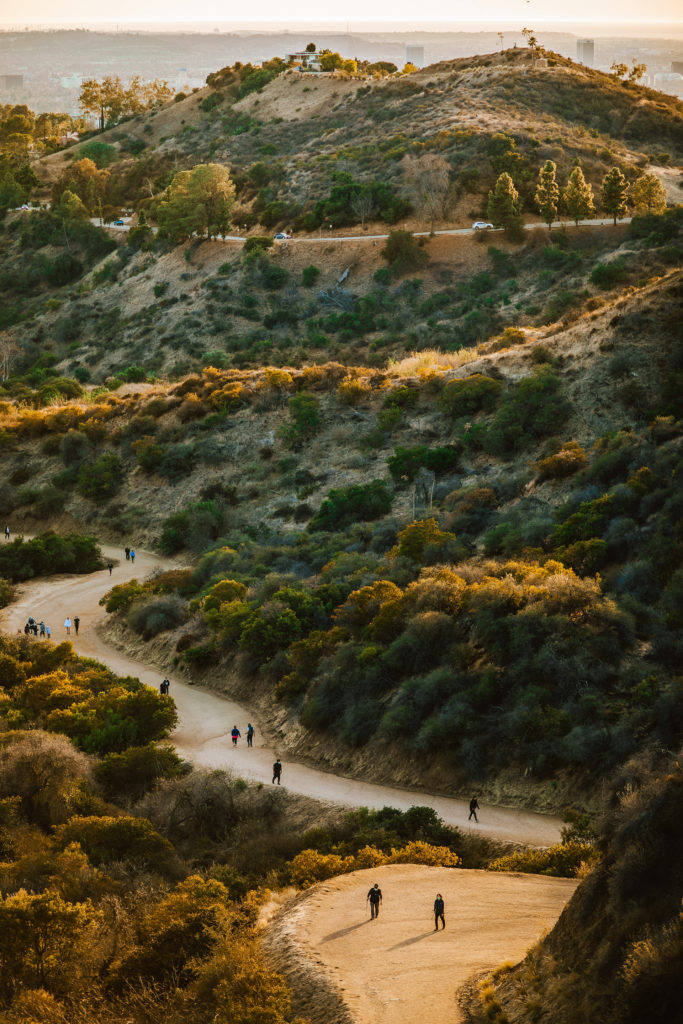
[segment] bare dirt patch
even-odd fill
[[[274,963],[294,988],[296,1011],[311,1017],[314,1024],[412,1024],[419,1019],[435,1024],[452,1024],[463,1019],[458,1009],[457,992],[473,974],[490,970],[505,961],[517,962],[554,922],[577,886],[575,880],[408,865],[391,865],[341,876],[317,885],[285,906],[273,917],[264,940]],[[376,880],[384,895],[378,920],[370,921],[366,893]],[[440,891],[446,904],[446,929],[434,932],[433,901]]]

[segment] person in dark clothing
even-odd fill
[[[234,725],[231,734],[233,746],[237,745],[238,738],[240,738],[241,734],[239,730],[236,725]]]
[[[111,576],[112,575],[113,567],[114,567],[112,561],[108,562],[107,567],[109,571],[109,575]]]
[[[470,802],[469,807],[470,811],[468,821],[474,816],[475,823],[479,821],[476,813],[476,811],[480,808],[476,797],[473,797]]]
[[[5,530],[5,538],[8,542],[10,538],[10,527],[6,525]]]
[[[273,776],[272,780],[273,784],[277,781],[278,785],[282,784],[281,783],[281,777],[282,767],[281,762],[278,757],[273,766]]]
[[[246,734],[247,746],[250,747],[253,745],[253,739],[255,731],[253,725],[250,723],[248,723]]]
[[[78,635],[79,631],[80,619],[77,615],[73,620],[74,630],[75,628],[75,634]]]
[[[377,918],[379,913],[379,908],[382,901],[382,893],[377,882],[375,883],[368,893],[367,900],[370,904],[371,915],[371,919]]]
[[[166,677],[161,684],[163,688],[162,692],[166,695],[170,694],[169,693],[170,687],[170,680]]]
[[[445,929],[445,916],[444,918],[445,904],[442,896],[439,892],[434,902],[435,930],[438,930],[438,921],[441,920],[443,929]]]
[[[124,550],[126,560],[130,560],[130,547],[126,546]]]

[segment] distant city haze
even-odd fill
[[[429,21],[464,25],[515,24],[519,19],[536,27],[542,23],[567,23],[567,13],[571,13],[571,23],[617,22],[622,23],[681,22],[681,0],[653,0],[645,6],[641,0],[575,0],[569,8],[555,0],[480,0],[476,7],[477,16],[473,19],[471,5],[462,1],[454,4],[448,0],[427,0],[419,5],[419,23],[415,19],[418,8],[405,0],[375,0],[370,4],[361,0],[348,0],[343,8],[328,4],[324,12],[316,0],[295,0],[287,5],[285,23],[282,5],[274,0],[263,0],[250,11],[250,27],[267,22],[271,27],[305,21],[316,24],[347,21],[393,24],[410,23],[417,28]],[[159,29],[160,23],[187,22],[188,6],[185,0],[122,0],[103,4],[95,13],[91,0],[28,0],[19,8],[8,3],[1,5],[0,24],[24,25],[35,24],[152,23]],[[229,19],[233,11],[223,0],[197,0],[192,7],[193,22],[214,21],[234,29],[239,19]]]

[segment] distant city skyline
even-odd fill
[[[415,21],[416,6],[403,0],[375,0],[370,4],[362,0],[346,0],[343,19],[339,17],[339,9],[330,5],[331,16],[327,17],[316,0],[294,0],[288,5],[286,22],[282,16],[282,5],[272,0],[262,0],[250,12],[249,24],[269,23],[278,25],[311,22],[319,24],[340,24],[344,21],[418,25],[433,22],[488,25],[492,22],[514,24],[520,20],[525,24],[628,23],[681,23],[681,0],[651,0],[644,19],[642,0],[575,0],[571,8],[571,20],[567,19],[568,8],[553,0],[479,0],[476,17],[472,17],[470,6],[463,2],[454,5],[451,0],[424,0],[419,9],[420,19]],[[188,7],[184,0],[119,0],[115,3],[103,5],[95,16],[91,0],[60,0],[58,7],[54,0],[24,0],[19,21],[16,8],[7,8],[0,16],[0,24],[26,25],[39,23],[47,25],[70,24],[160,23],[187,22]],[[230,19],[231,9],[221,0],[195,0],[192,22],[214,22],[218,25],[240,24],[241,18]]]

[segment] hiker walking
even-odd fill
[[[438,923],[440,918],[442,924],[442,928],[445,929],[445,916],[444,918],[445,904],[442,895],[438,893],[434,902],[434,908],[435,928],[438,932]]]
[[[164,678],[164,679],[160,685],[160,692],[165,695],[169,694],[170,685],[170,681],[168,678]]]
[[[382,893],[377,882],[373,886],[369,891],[366,900],[370,902],[371,920],[377,918],[379,914],[379,908],[382,901]]]
[[[74,630],[75,628],[75,634],[78,635],[79,631],[80,619],[77,615],[73,620]]]
[[[478,823],[477,811],[480,805],[478,803],[476,796],[471,799],[469,806],[470,814],[469,812],[468,822],[474,815],[474,820]]]
[[[46,636],[46,629],[45,622],[41,620],[41,621],[39,625],[40,631],[40,637],[43,638]]]
[[[70,635],[70,631],[72,623],[71,619],[67,615],[67,617],[64,622],[64,627],[65,625],[67,635]]]
[[[134,563],[135,559],[135,553],[134,549],[131,548],[130,551],[130,558],[132,563]]]
[[[277,780],[278,785],[282,784],[281,783],[281,778],[282,766],[281,761],[278,757],[273,766],[273,776],[272,781],[273,785]]]
[[[108,571],[109,569],[109,573],[110,577],[112,575],[113,567],[113,562],[109,561],[107,565]]]
[[[126,560],[130,560],[130,554],[131,550],[130,547],[126,546],[124,550]]]
[[[5,528],[5,537],[6,541],[10,541],[10,527],[7,525]]]
[[[232,729],[231,734],[233,746],[237,745],[238,738],[240,738],[241,734],[239,730],[235,724]]]
[[[51,627],[47,624],[45,628],[46,632],[46,636],[47,640],[50,640],[51,636]]]
[[[247,744],[248,747],[252,747],[253,743],[253,739],[255,731],[253,725],[250,723],[248,723],[246,734]]]

